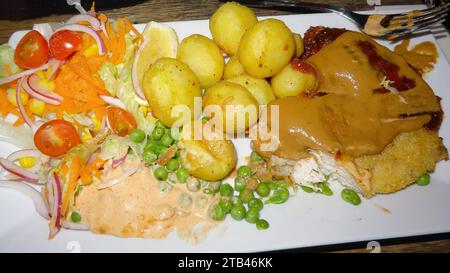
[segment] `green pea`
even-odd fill
[[[75,223],[79,223],[81,220],[81,215],[78,213],[74,211],[71,214],[71,221]]]
[[[246,212],[246,211],[245,207],[241,204],[242,205],[236,205],[232,208],[230,213],[232,218],[235,220],[239,221],[245,218]]]
[[[162,154],[166,151],[167,147],[163,145],[157,144],[154,148],[154,150],[153,150],[155,154],[159,155],[158,156]]]
[[[138,143],[142,142],[145,138],[145,136],[146,136],[144,131],[140,129],[136,128],[130,133],[130,135],[129,136],[131,141]]]
[[[259,183],[258,187],[256,189],[257,194],[261,197],[265,197],[269,196],[271,191],[270,186],[266,183],[262,182],[264,183]]]
[[[281,204],[286,202],[289,198],[289,190],[286,188],[281,188],[274,191],[271,197],[268,198],[265,202],[265,204]]]
[[[213,182],[209,182],[205,181],[206,185],[207,188],[211,190],[212,193],[216,193],[219,192],[220,188],[222,184],[222,182],[220,181]]]
[[[166,165],[167,170],[172,171],[172,172],[178,169],[179,167],[179,163],[177,159],[171,159],[171,161],[170,159]]]
[[[145,146],[143,151],[145,152],[146,151],[150,151],[154,152],[155,151],[155,147],[159,144],[158,143],[152,140],[151,140],[145,145],[147,146]]]
[[[225,213],[227,214],[228,213],[232,210],[233,206],[233,202],[232,204],[231,200],[227,199],[228,200],[220,200],[219,204],[222,208],[224,212]]]
[[[226,214],[221,206],[217,204],[218,205],[214,205],[212,209],[210,211],[210,216],[213,220],[220,221],[224,220],[226,216]]]
[[[157,158],[157,156],[153,151],[149,150],[144,150],[143,155],[143,159],[147,164],[151,164],[155,162]]]
[[[156,127],[152,132],[152,139],[155,140],[160,140],[162,136],[163,136],[165,132],[164,128]]]
[[[156,128],[168,129],[167,128],[165,125],[163,125],[159,120],[155,122],[157,123],[155,124]]]
[[[240,192],[246,188],[246,184],[244,180],[242,178],[238,177],[236,177],[234,181],[234,187],[236,191]]]
[[[354,190],[348,188],[341,190],[341,196],[343,200],[351,204],[355,205],[359,205],[361,202],[361,200],[359,196]]]
[[[302,185],[303,186],[300,186],[302,190],[308,193],[310,193],[314,192],[314,189],[310,187]]]
[[[166,133],[162,136],[160,141],[161,145],[165,146],[167,147],[171,145],[173,141],[173,138],[171,137],[169,132],[167,133]]]
[[[259,218],[259,210],[258,210],[254,208],[249,208],[245,216],[245,220],[249,223],[256,223]]]
[[[221,185],[219,189],[220,195],[226,197],[231,197],[233,194],[234,190],[231,185],[230,185],[226,183],[225,183]]]
[[[168,173],[166,169],[162,167],[159,167],[154,170],[154,176],[159,180],[163,181],[167,179],[168,177]]]
[[[188,178],[190,175],[186,169],[182,167],[178,169],[176,173],[178,181],[181,183],[185,183]]]
[[[258,219],[260,220],[257,220],[256,224],[256,228],[259,230],[264,230],[269,228],[269,224],[268,221],[267,221],[263,219]]]
[[[238,168],[237,175],[242,178],[246,178],[250,176],[251,174],[251,169],[247,166],[243,165]]]
[[[243,205],[243,203],[240,197],[241,196],[233,196],[232,195],[231,200],[234,206]]]
[[[259,154],[253,151],[252,150],[250,157],[251,161],[259,163],[259,162],[263,162],[264,160]]]
[[[242,190],[239,195],[243,203],[248,203],[253,197],[254,199],[254,196],[253,191],[247,188],[243,190]]]
[[[425,186],[429,184],[430,182],[430,175],[427,173],[424,174],[417,179],[416,183],[421,186]]]
[[[275,180],[269,183],[269,185],[270,189],[273,190],[280,188],[288,188],[289,186],[289,182],[285,180]]]
[[[261,199],[255,198],[253,198],[249,200],[248,205],[249,208],[254,208],[258,210],[262,210],[264,206],[263,201],[262,203]]]
[[[333,194],[332,190],[330,188],[326,182],[320,182],[316,184],[319,189],[321,190],[320,193],[321,193],[328,196],[332,196]]]

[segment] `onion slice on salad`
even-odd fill
[[[36,126],[33,121],[29,118],[26,112],[22,103],[20,95],[21,89],[22,86],[25,78],[21,78],[17,84],[16,89],[16,100],[18,107],[20,113],[23,119],[33,130],[34,132],[34,129]]]
[[[139,80],[137,74],[137,65],[139,58],[139,56],[142,51],[145,47],[149,41],[149,39],[145,39],[144,41],[137,51],[134,58],[132,68],[132,81],[134,89],[139,98],[146,100],[145,96],[140,86]]]
[[[126,110],[126,108],[124,104],[120,99],[109,96],[104,95],[100,95],[100,98],[110,105],[118,107],[122,109]]]
[[[65,61],[63,60],[52,59],[49,67],[51,70],[48,76],[47,75],[47,80],[53,79],[52,78],[54,74],[55,76],[55,74],[59,68],[59,67],[65,63]]]
[[[137,165],[132,168],[128,169],[127,169],[118,177],[108,181],[108,182],[105,183],[100,185],[97,189],[100,190],[113,186],[121,182],[125,179],[134,174],[138,170],[140,166],[138,165]]]
[[[48,182],[49,183],[51,183],[52,187],[52,191],[54,199],[51,216],[49,227],[50,229],[49,233],[49,237],[50,239],[54,237],[58,232],[60,230],[61,224],[61,213],[62,193],[60,181],[56,173],[52,173]]]
[[[113,169],[116,168],[122,164],[126,159],[128,153],[125,153],[125,154],[118,158],[119,159],[114,159],[112,162],[112,167]]]
[[[32,199],[33,202],[36,210],[43,218],[48,219],[50,218],[50,214],[44,201],[39,191],[38,191],[34,188],[31,186],[19,181],[4,180],[0,180],[0,187],[9,188],[14,189],[21,192]]]
[[[13,162],[25,157],[29,157],[38,158],[43,157],[43,155],[39,150],[35,149],[23,149],[12,153],[6,159],[12,162]]]
[[[0,164],[5,170],[14,175],[28,182],[36,184],[38,183],[40,176],[37,174],[23,168],[6,159],[2,158],[0,158]]]
[[[34,73],[40,71],[44,70],[48,68],[52,61],[51,59],[50,61],[43,65],[36,68],[23,71],[12,75],[4,78],[0,78],[0,85],[11,82],[15,80]]]
[[[89,27],[83,25],[73,24],[69,24],[71,25],[66,25],[56,30],[55,33],[63,30],[67,30],[86,33],[91,36],[96,42],[98,46],[99,55],[104,55],[106,52],[106,48],[103,40],[99,34],[96,31]]]
[[[95,17],[91,15],[87,14],[79,14],[72,17],[67,21],[66,20],[66,24],[76,24],[80,22],[88,22],[93,29],[95,30],[99,30],[100,28],[100,21]]]
[[[53,30],[49,23],[43,23],[39,24],[34,24],[33,26],[33,30],[35,30],[39,32],[48,42],[49,40],[49,39],[53,33]]]
[[[26,77],[25,78],[23,82],[23,89],[31,96],[39,100],[49,104],[55,105],[59,105],[63,99],[62,97],[52,92],[41,87],[39,87],[39,77],[38,75],[34,73]]]

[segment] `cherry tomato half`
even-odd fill
[[[55,33],[51,36],[49,40],[49,44],[50,52],[52,56],[59,60],[64,60],[66,59],[80,48],[80,46],[82,43],[82,37],[78,33],[68,30],[63,30]]]
[[[133,116],[127,111],[117,107],[111,107],[107,109],[107,115],[109,123],[113,131],[120,136],[125,136],[131,133],[137,126],[136,122]]]
[[[15,50],[14,55],[14,60],[16,64],[20,67],[24,69],[30,69],[38,67],[44,64],[48,61],[49,57],[49,51],[47,42],[45,38],[36,30],[32,30],[25,35],[19,42]]]
[[[73,147],[81,143],[81,141],[76,129],[72,124],[67,121],[59,119],[55,119],[57,120],[52,120],[45,123],[39,127],[34,136],[34,142],[36,147],[44,154],[53,157],[57,157],[63,155],[69,151]]]

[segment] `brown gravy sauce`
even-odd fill
[[[408,48],[410,41],[409,39],[405,39],[398,45],[394,48],[394,52],[402,56],[418,73],[423,74],[428,72],[432,70],[437,61],[438,56],[438,52],[436,47],[434,43],[430,41],[426,41],[415,45],[412,49],[408,50]]]
[[[279,106],[279,135],[274,137],[278,138],[279,145],[275,151],[269,152],[283,158],[296,160],[306,156],[309,149],[325,151],[333,154],[340,153],[347,156],[354,157],[379,153],[401,132],[417,130],[430,121],[431,115],[426,113],[439,111],[438,100],[431,89],[411,67],[407,64],[403,58],[395,54],[383,46],[379,45],[363,34],[349,31],[343,34],[316,54],[310,57],[307,61],[316,68],[319,83],[318,89],[314,92],[327,95],[309,97],[305,96],[280,98],[269,104]],[[414,86],[401,92],[390,92],[381,94],[374,91],[380,88],[388,73],[376,67],[359,45],[362,41],[372,44],[374,49],[381,58],[378,62],[386,62],[396,67],[397,79],[407,78],[414,81]],[[262,141],[253,141],[254,148],[264,155],[268,155],[267,151],[260,151]]]

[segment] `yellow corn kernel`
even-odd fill
[[[34,73],[41,79],[46,79],[46,76],[43,71],[38,71]],[[50,67],[49,69],[51,69]]]
[[[24,168],[29,168],[33,167],[36,163],[36,162],[35,158],[31,157],[22,157],[24,158],[20,158],[19,161],[20,166]]]
[[[82,142],[86,142],[88,140],[92,139],[92,136],[88,128],[85,128],[82,133],[81,136],[81,140]]]
[[[45,107],[45,103],[39,100],[33,98],[30,100],[30,104],[29,107],[31,112],[36,115],[40,116],[44,113]]]
[[[8,89],[7,90],[7,98],[9,102],[13,105],[17,107],[16,94],[16,90],[11,88],[10,88]],[[22,89],[20,92],[20,99],[23,105],[25,105],[28,103],[29,95],[25,92]]]
[[[91,45],[83,51],[83,55],[86,57],[89,57],[94,56],[98,54],[98,47],[96,43],[94,43]]]
[[[97,118],[93,117],[91,119],[94,124],[94,126],[93,130],[97,132],[98,131],[99,131],[101,127],[101,123]]]
[[[45,78],[43,78],[39,80],[38,85],[41,87],[51,91],[55,91],[54,90],[56,86],[55,82],[53,81],[49,81]]]
[[[142,112],[144,116],[147,116],[148,111],[148,107],[144,106],[140,106],[139,108],[139,112],[140,110]]]

